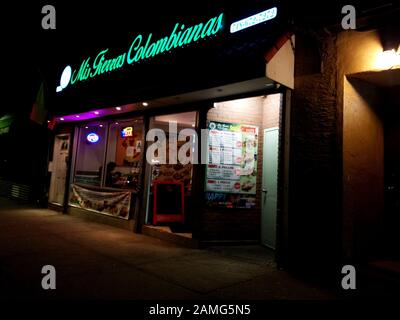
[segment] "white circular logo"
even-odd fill
[[[69,66],[68,66],[63,70],[60,81],[60,86],[57,87],[56,91],[59,92],[61,91],[68,86],[72,73],[72,68]]]

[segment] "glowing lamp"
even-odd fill
[[[398,49],[397,53],[394,49],[390,50],[387,50],[382,52],[377,55],[376,62],[376,67],[379,69],[389,69],[395,66],[400,66],[400,53]]]

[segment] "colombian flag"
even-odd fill
[[[41,125],[43,125],[46,119],[47,111],[45,108],[44,99],[44,86],[42,82],[37,93],[36,99],[32,107],[32,110],[30,115],[30,119],[35,122]]]

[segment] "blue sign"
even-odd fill
[[[100,139],[99,135],[96,135],[98,134],[91,132],[93,133],[89,133],[86,138],[89,143],[93,143],[93,144],[98,142]]]

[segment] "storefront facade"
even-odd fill
[[[54,103],[61,111],[66,104],[78,112],[58,112],[50,122],[55,137],[49,169],[51,176],[49,191],[49,205],[68,213],[195,247],[213,243],[261,243],[273,249],[279,247],[279,212],[284,210],[286,169],[285,144],[288,140],[287,119],[293,85],[294,39],[278,6],[254,10],[250,20],[242,15],[219,13],[190,27],[177,23],[170,36],[156,41],[157,37],[135,36],[127,53],[107,57],[105,49],[77,66],[63,71]],[[141,63],[133,70],[142,75],[159,66],[158,73],[148,75],[148,79],[169,72],[170,81],[161,88],[156,80],[150,88],[127,89],[132,79],[129,73],[114,84],[113,80],[129,66],[123,63]],[[115,86],[115,99],[107,97],[97,106],[89,103],[87,97],[94,93],[99,100],[106,85]],[[160,48],[163,44],[168,47],[171,40],[169,51],[164,53]],[[164,150],[166,155],[162,162],[160,153]],[[110,77],[102,82],[95,77]],[[180,155],[191,160],[181,162]],[[142,46],[141,39],[147,39],[147,44]],[[195,43],[196,38],[203,40],[200,44]],[[206,61],[197,63],[199,56]],[[64,80],[66,72],[69,76],[68,82]],[[190,72],[185,73],[185,67],[190,67]],[[193,30],[200,30],[196,35]]]
[[[277,259],[280,264],[311,275],[337,274],[344,263],[394,256],[398,253],[398,196],[398,118],[396,91],[399,85],[398,30],[389,28],[397,11],[382,9],[358,20],[357,30],[343,30],[338,20],[311,27],[298,18],[294,34],[282,10],[277,6],[276,17],[254,24],[260,17],[238,23],[247,17],[274,8],[274,6],[234,13],[216,12],[184,24],[194,26],[211,21],[202,41],[188,43],[160,55],[154,47],[149,52],[149,60],[143,59],[137,64],[119,66],[121,50],[107,51],[103,62],[108,61],[108,72],[84,79],[87,59],[76,59],[74,84],[56,83],[62,88],[54,101],[55,111],[51,124],[55,137],[53,159],[49,168],[52,173],[49,202],[67,212],[191,246],[219,243],[260,243],[276,250]],[[198,163],[159,163],[159,154],[153,152],[154,130],[165,132],[166,157],[168,161],[179,155],[180,148],[191,155],[185,144],[191,140]],[[158,33],[147,44],[158,43],[164,33]],[[90,56],[92,61],[101,50],[97,47]],[[134,48],[129,41],[124,49]]]

